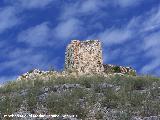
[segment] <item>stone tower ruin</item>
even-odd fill
[[[95,73],[99,73],[103,72],[103,68],[102,51],[101,42],[98,40],[85,40],[87,41],[72,40],[70,44],[67,46],[65,56],[65,70],[68,71],[73,71],[78,73],[78,74]]]

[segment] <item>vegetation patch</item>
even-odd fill
[[[92,76],[88,77],[86,76],[82,76],[78,78],[70,77],[57,77],[52,76],[49,80],[42,80],[40,77],[30,80],[15,81],[9,82],[3,87],[0,88],[0,117],[5,114],[9,114],[14,113],[19,111],[22,106],[25,106],[27,111],[30,111],[30,113],[36,113],[39,108],[37,107],[42,105],[46,108],[49,114],[69,114],[78,115],[78,118],[84,119],[89,118],[89,116],[95,117],[97,119],[102,119],[108,115],[116,117],[118,119],[122,118],[129,119],[134,116],[139,116],[143,117],[150,116],[156,116],[160,115],[160,79],[158,78],[147,76],[127,76],[129,75],[123,76],[115,75],[110,77],[98,76]],[[91,111],[95,111],[94,115],[91,114]],[[111,111],[110,112],[104,113],[105,110]],[[99,106],[96,105],[99,104]]]

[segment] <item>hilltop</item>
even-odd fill
[[[29,77],[10,82],[0,88],[0,115],[2,120],[5,118],[1,117],[6,114],[22,115],[41,114],[46,114],[44,115],[53,114],[61,115],[65,114],[72,115],[77,115],[77,118],[69,118],[75,120],[79,119],[88,120],[159,120],[160,118],[160,100],[160,79],[148,76],[136,76],[124,75],[122,76],[118,74],[105,76],[101,75],[87,75],[76,77],[72,75],[68,76],[57,76],[54,71],[46,72],[45,74],[37,70],[36,69],[37,73],[33,75],[33,71],[27,74],[31,77]],[[18,120],[18,118],[14,118],[13,120]],[[34,120],[36,119],[30,118],[30,120]],[[37,118],[36,120],[41,120]],[[47,120],[47,118],[42,119]],[[24,119],[28,120],[29,118]]]

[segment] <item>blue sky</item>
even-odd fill
[[[139,74],[148,74],[156,76],[160,76],[160,4],[160,0],[1,0],[0,3],[0,83],[10,80],[14,80],[19,75],[35,68],[46,70],[52,66],[58,70],[62,70],[64,63],[64,54],[66,45],[73,39],[85,40],[88,39],[99,39],[103,44],[103,55],[104,63],[121,65],[126,66],[130,66],[136,69]]]

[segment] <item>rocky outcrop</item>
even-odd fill
[[[104,70],[104,72],[108,74],[115,73],[119,73],[132,75],[136,75],[136,70],[135,70],[131,67],[127,67],[115,65],[107,64],[103,64]]]
[[[18,82],[20,80],[24,80],[37,79],[37,77],[39,77],[43,80],[49,80],[51,76],[52,78],[52,76],[59,77],[63,77],[68,76],[67,72],[66,74],[65,71],[61,72],[53,71],[42,71],[38,69],[33,69],[35,70],[32,70],[28,72],[23,74],[17,78]]]

